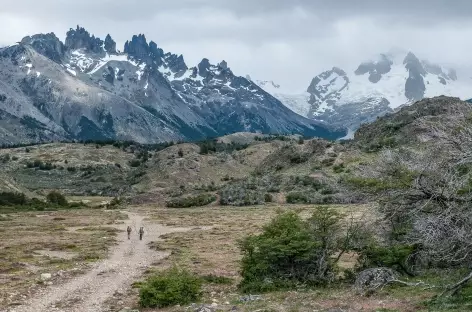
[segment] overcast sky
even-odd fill
[[[392,48],[400,48],[413,51],[418,57],[442,64],[472,66],[472,0],[466,0],[163,0],[4,0],[1,5],[0,18],[2,25],[0,29],[0,46],[13,44],[24,36],[42,32],[55,32],[58,37],[64,40],[66,30],[79,24],[103,39],[109,32],[121,47],[133,34],[144,33],[149,40],[153,40],[167,52],[183,54],[188,66],[196,65],[203,57],[208,57],[213,64],[225,59],[236,74],[243,75],[249,74],[255,79],[273,80],[292,90],[304,90],[315,75],[334,66],[339,66],[348,70],[360,62]]]

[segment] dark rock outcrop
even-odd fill
[[[60,41],[54,33],[49,33],[47,34],[39,34],[31,36],[32,37],[28,36],[22,39],[21,44],[25,45],[29,45],[33,47],[37,52],[43,55],[57,63],[61,62],[64,56],[65,50],[64,44]]]
[[[406,98],[412,101],[418,101],[424,98],[426,88],[423,77],[426,75],[426,72],[422,65],[420,61],[414,54],[410,52],[405,58],[403,63],[408,71],[409,72],[409,76],[405,84],[405,94]]]
[[[104,42],[99,38],[97,38],[93,35],[91,36],[88,31],[87,31],[82,27],[78,26],[75,30],[71,28],[67,33],[65,43],[65,47],[70,50],[84,49],[89,52],[98,53],[103,53],[103,46]]]
[[[105,39],[104,44],[104,48],[107,53],[111,54],[115,54],[117,53],[116,48],[116,42],[112,39],[110,35],[108,34]]]

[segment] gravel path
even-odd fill
[[[165,258],[169,254],[149,249],[147,245],[148,241],[155,241],[162,235],[175,232],[187,231],[191,228],[172,228],[143,222],[144,217],[133,213],[128,213],[129,220],[118,227],[122,232],[118,238],[118,245],[114,246],[109,258],[95,264],[89,272],[84,275],[75,278],[61,285],[53,285],[46,288],[22,305],[6,311],[13,312],[99,312],[106,311],[103,303],[117,292],[124,293],[141,275],[148,266],[160,259]],[[140,226],[144,226],[145,233],[142,241],[140,241],[137,232]],[[126,228],[129,224],[133,229],[131,240],[127,240]]]

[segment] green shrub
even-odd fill
[[[68,206],[68,202],[64,195],[56,191],[51,191],[46,197],[48,202],[54,204],[58,205],[63,207]]]
[[[388,267],[407,274],[411,274],[411,270],[408,261],[415,251],[416,250],[415,246],[398,244],[395,244],[383,247],[375,244],[369,244],[360,251],[359,263],[361,268],[378,267]]]
[[[6,192],[1,192],[0,195],[0,206],[8,206],[19,205],[23,205],[27,203],[27,199],[25,195],[25,194],[20,193]]]
[[[181,159],[184,155],[184,153],[182,149],[179,149],[178,151],[178,155]]]
[[[310,202],[309,198],[304,194],[299,192],[292,192],[286,195],[286,202],[290,204],[305,204]]]
[[[268,203],[272,202],[273,200],[273,198],[271,194],[267,193],[265,195],[265,202]]]
[[[201,195],[188,197],[174,199],[174,200],[167,201],[166,206],[170,208],[183,208],[196,207],[205,206],[215,201],[217,197],[212,194],[199,194]]]
[[[150,277],[144,282],[139,291],[139,302],[142,307],[147,308],[161,308],[176,305],[186,305],[198,301],[201,297],[202,280],[187,271],[174,268]]]
[[[72,172],[76,172],[77,170],[77,168],[75,167],[67,167],[67,171]]]
[[[0,160],[4,163],[5,163],[9,162],[11,158],[9,154],[7,154],[3,155],[1,158],[0,156]]]
[[[129,165],[132,167],[139,167],[141,165],[141,161],[138,159],[134,159],[129,161]]]
[[[240,244],[243,254],[241,269],[242,280],[239,286],[243,292],[260,292],[273,291],[279,289],[290,289],[299,286],[315,286],[324,285],[334,280],[335,262],[333,255],[339,250],[338,234],[340,230],[339,225],[340,216],[335,211],[325,208],[318,208],[311,218],[305,222],[296,212],[288,212],[277,215],[270,223],[263,228],[262,234],[247,236]]]
[[[340,163],[342,164],[334,165],[333,167],[333,171],[336,173],[342,173],[344,170],[345,169],[344,164]]]

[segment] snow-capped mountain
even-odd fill
[[[455,70],[443,67],[425,60],[421,61],[412,52],[401,54],[397,53],[381,54],[377,59],[361,63],[353,72],[347,72],[340,68],[335,67],[320,74],[313,78],[305,93],[293,95],[282,92],[280,86],[274,83],[255,81],[259,86],[277,98],[296,113],[314,120],[324,121],[337,126],[345,126],[351,129],[356,129],[360,124],[371,121],[377,117],[393,111],[403,105],[408,105],[427,97],[446,95],[467,99],[472,97],[472,81],[469,77],[463,78],[458,76]],[[279,87],[274,89],[274,85]]]
[[[270,133],[299,133],[304,135],[337,138],[343,135],[345,131],[331,131],[323,124],[305,118],[294,113],[251,81],[233,74],[225,60],[214,66],[205,58],[196,66],[188,68],[182,55],[166,53],[152,41],[148,43],[144,35],[133,36],[125,45],[122,53],[117,50],[115,41],[108,34],[104,41],[90,34],[83,28],[69,29],[64,44],[52,33],[26,37],[16,45],[0,49],[0,143],[32,142],[65,139],[118,139],[145,142],[198,139],[242,131]]]

